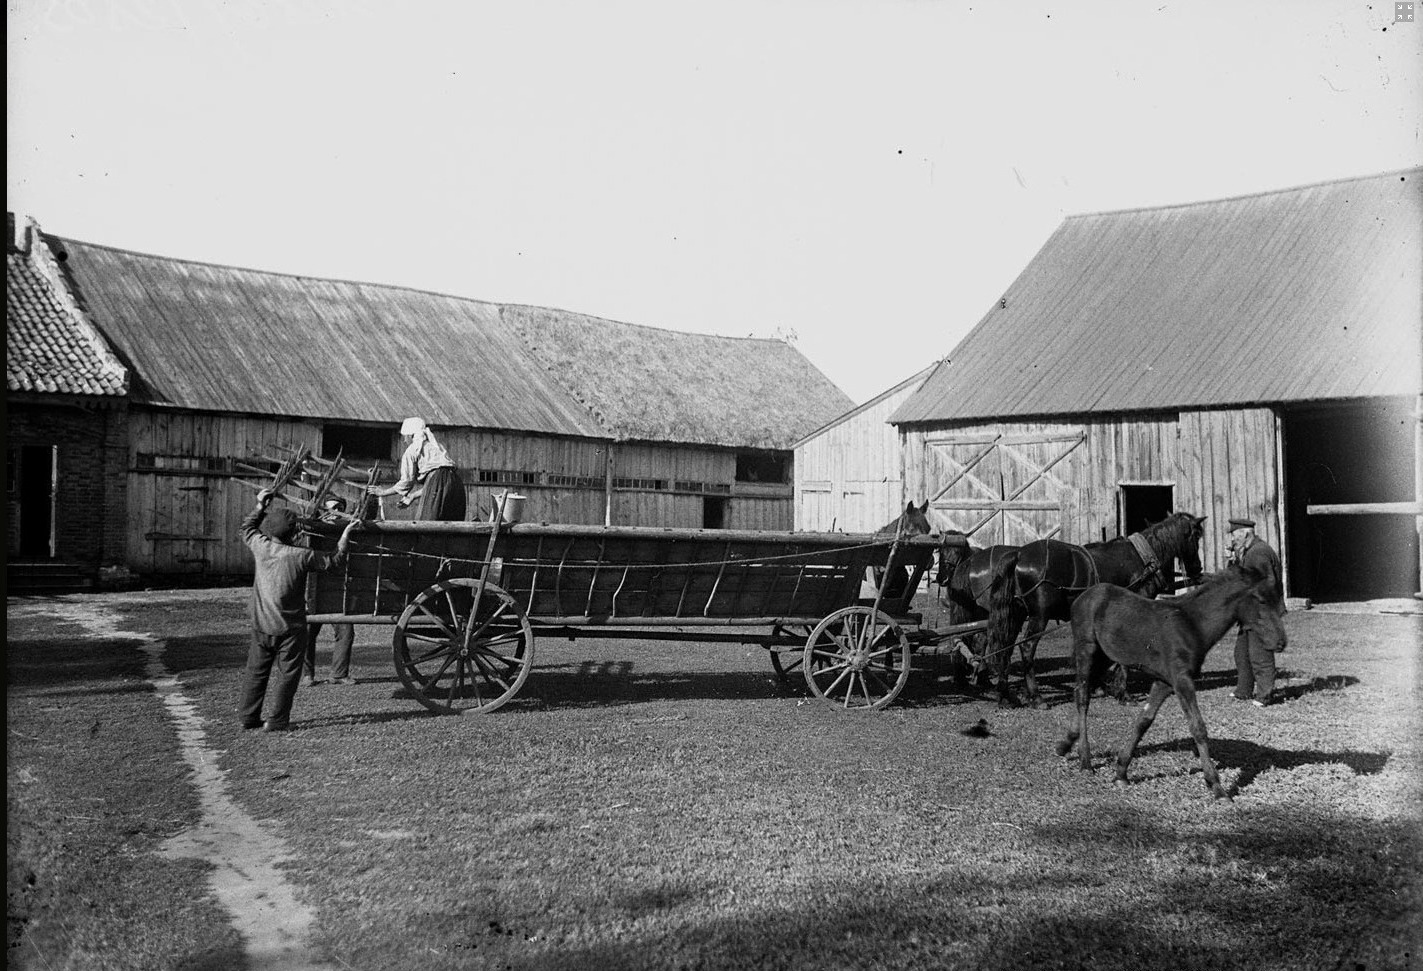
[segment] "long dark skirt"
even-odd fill
[[[442,521],[464,521],[466,513],[466,497],[464,485],[458,471],[452,467],[441,467],[431,472],[424,482],[418,519]]]

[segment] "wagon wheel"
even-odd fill
[[[767,649],[770,656],[770,662],[779,680],[784,683],[790,683],[791,675],[801,670],[804,659],[804,646],[788,647],[784,648],[768,645]],[[799,625],[791,627],[776,626],[775,634],[789,634],[796,633],[808,639],[811,629],[809,625]]]
[[[808,638],[805,651],[804,675],[809,689],[814,695],[848,709],[865,710],[882,708],[890,704],[903,688],[910,674],[911,648],[905,632],[892,617],[869,606],[858,605],[840,609],[822,620]]]
[[[533,664],[533,636],[527,617],[510,594],[493,584],[485,583],[478,610],[471,610],[479,580],[470,578],[449,578],[436,583],[413,598],[397,622],[393,637],[395,669],[402,683],[424,707],[443,714],[485,713],[495,710],[514,697],[527,678]]]

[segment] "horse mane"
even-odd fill
[[[1159,522],[1150,524],[1140,531],[1140,535],[1145,539],[1159,559],[1164,560],[1177,555],[1177,551],[1185,548],[1189,539],[1196,519],[1189,513],[1180,512],[1169,515]]]
[[[1222,586],[1233,584],[1239,584],[1249,587],[1265,579],[1267,575],[1257,570],[1233,564],[1218,572],[1206,574],[1198,585],[1174,598],[1176,602],[1187,602],[1198,598]]]

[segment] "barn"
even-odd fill
[[[400,452],[399,423],[412,414],[427,419],[462,470],[472,510],[488,507],[490,493],[512,489],[528,496],[525,516],[553,522],[657,525],[669,527],[791,529],[793,524],[793,443],[849,406],[850,400],[786,341],[679,333],[542,308],[500,304],[398,287],[281,274],[137,253],[42,233],[31,226],[29,243],[15,259],[52,268],[50,287],[75,306],[128,380],[120,399],[123,482],[107,499],[105,530],[122,523],[123,537],[101,551],[50,544],[50,558],[120,566],[141,577],[224,578],[249,573],[246,551],[232,539],[254,493],[236,479],[244,466],[299,444],[390,481]],[[19,401],[13,379],[8,401],[12,417],[53,410],[53,395]],[[6,341],[12,357],[27,341],[10,308]],[[69,522],[68,507],[56,509],[55,522]]]
[[[1323,601],[1408,596],[1418,592],[1423,459],[1420,347],[1423,331],[1423,168],[1220,200],[1069,217],[971,332],[891,417],[902,441],[906,495],[928,498],[937,520],[991,542],[1019,544],[1048,535],[1082,543],[1131,532],[1172,509],[1210,517],[1202,558],[1208,570],[1223,566],[1225,519],[1247,515],[1284,559],[1287,595]]]
[[[801,439],[794,445],[795,525],[799,530],[860,532],[873,531],[892,521],[902,511],[904,502],[902,443],[888,418],[917,391],[932,370],[931,366],[845,413]]]

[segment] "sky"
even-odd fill
[[[949,354],[1069,215],[1227,197],[1423,165],[1423,19],[1396,21],[1395,4],[1346,0],[965,3],[922,0],[451,0],[242,0],[10,0],[7,10],[7,206],[54,234],[151,254],[304,275],[406,286],[484,300],[542,306],[681,331],[787,339],[856,402],[863,402]]]

